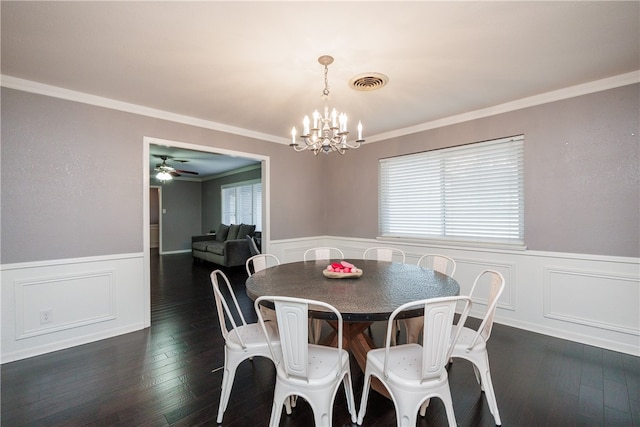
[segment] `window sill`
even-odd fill
[[[495,242],[464,240],[437,239],[404,237],[378,236],[375,240],[393,243],[406,244],[420,246],[428,246],[449,247],[453,249],[468,248],[491,250],[518,251],[524,251],[528,249],[524,243]]]

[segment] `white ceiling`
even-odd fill
[[[147,2],[1,2],[1,70],[3,77],[23,79],[157,109],[263,134],[264,139],[286,143],[292,126],[301,127],[301,118],[321,105],[320,97],[323,87],[323,69],[316,58],[327,53],[336,59],[329,67],[330,105],[348,113],[351,121],[363,121],[365,138],[370,140],[422,124],[577,85],[640,70],[640,2],[584,1],[433,2],[429,1],[400,2],[271,1]],[[363,72],[378,72],[389,76],[389,85],[376,91],[360,92],[348,87],[349,78]]]

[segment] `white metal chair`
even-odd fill
[[[331,260],[333,255],[335,259],[344,259],[344,254],[339,248],[331,247],[316,247],[306,250],[303,256],[304,261],[317,260]],[[309,335],[311,342],[318,344],[321,337],[322,321],[319,319],[311,319],[309,322],[309,329],[310,327]]]
[[[405,263],[406,259],[405,253],[402,250],[390,247],[371,247],[366,249],[363,253],[363,260],[372,259],[383,261],[393,262],[394,256],[403,263]],[[392,340],[392,344],[395,345],[397,332],[396,332]],[[372,331],[370,326],[368,329],[370,337],[372,335]],[[396,325],[396,331],[398,326]]]
[[[344,258],[344,254],[339,248],[331,247],[317,247],[306,250],[303,256],[304,261],[314,260],[329,260],[333,258],[342,260]]]
[[[258,247],[254,238],[254,237],[247,235],[246,238],[248,242],[249,246],[249,249],[252,256],[256,255],[261,254],[261,252]]]
[[[391,315],[386,335],[385,347],[368,351],[364,380],[364,384],[357,424],[361,425],[366,412],[370,385],[372,376],[377,377],[388,390],[395,407],[398,427],[415,426],[418,412],[423,404],[425,408],[430,398],[437,397],[443,401],[450,426],[455,426],[456,422],[446,369],[446,365],[456,336],[464,324],[471,300],[467,297],[446,297],[440,298],[426,299],[404,304],[396,309]],[[399,314],[408,309],[420,309],[424,309],[423,345],[413,343],[395,346],[391,346],[391,337],[393,333],[393,322]],[[452,332],[453,322],[456,306],[458,301],[465,301],[466,307],[455,332]]]
[[[457,266],[455,260],[452,258],[444,255],[438,254],[426,254],[420,257],[415,265],[417,265],[423,268],[429,268],[452,277],[454,276]]]
[[[375,259],[381,261],[387,261],[392,262],[395,256],[396,259],[401,260],[401,263],[405,263],[406,259],[405,253],[399,249],[388,247],[370,247],[365,250],[363,254],[363,259]]]
[[[470,293],[470,299],[476,297],[478,284],[488,284],[487,303],[487,309],[481,324],[476,331],[463,326],[457,341],[453,347],[451,357],[466,359],[472,363],[477,380],[485,394],[490,411],[494,417],[496,425],[502,425],[497,405],[495,393],[493,388],[486,345],[491,333],[495,313],[498,301],[505,287],[505,280],[501,273],[493,270],[485,270],[476,277]]]
[[[221,393],[217,418],[217,423],[221,423],[227,407],[237,368],[244,360],[250,359],[256,356],[260,356],[272,359],[272,352],[270,346],[277,350],[280,345],[276,329],[269,323],[262,326],[257,323],[248,324],[243,316],[232,288],[226,275],[221,270],[215,270],[210,275],[217,309],[221,332],[225,341],[224,352],[225,357]],[[225,283],[233,304],[233,313],[220,289],[221,279]],[[287,412],[291,413],[291,409],[287,405]],[[267,343],[266,336],[270,337]],[[230,330],[228,324],[232,325]]]
[[[255,273],[263,270],[269,267],[273,266],[280,265],[280,261],[275,255],[269,254],[259,254],[251,257],[246,260],[245,264],[247,273],[249,277]],[[265,318],[265,320],[274,321],[276,320],[274,311],[263,306],[261,306],[260,309],[262,313]]]
[[[425,254],[417,261],[417,265],[423,268],[428,268],[447,275],[451,277],[455,274],[456,268],[456,263],[454,259],[445,255],[433,254]],[[422,327],[423,319],[420,317],[414,318],[403,319],[400,321],[404,326],[406,333],[406,343],[413,343],[417,342]],[[397,330],[393,338],[392,344],[395,344],[395,339],[397,336]],[[396,324],[397,328],[400,325]]]
[[[260,303],[268,301],[272,302],[275,308],[281,346],[270,347],[277,372],[273,403],[269,426],[278,427],[282,412],[281,407],[294,396],[300,396],[308,402],[313,412],[316,427],[327,427],[332,424],[333,404],[338,388],[343,384],[347,402],[347,406],[353,422],[357,421],[350,369],[349,353],[342,348],[343,323],[341,314],[332,306],[323,302],[297,298],[264,296],[256,299],[255,305],[259,318],[259,322],[268,332],[268,322],[265,322],[259,309]],[[310,344],[308,340],[307,318],[310,304],[315,308],[322,308],[333,313],[337,320],[338,335],[337,348]]]
[[[280,265],[280,261],[275,255],[269,254],[257,254],[247,259],[245,263],[247,273],[249,277],[256,272],[261,271],[271,266]]]

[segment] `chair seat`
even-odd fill
[[[242,325],[237,327],[229,332],[226,344],[233,350],[242,350],[243,348],[238,337],[238,333],[248,350],[258,347],[266,347],[266,339],[262,327],[256,323],[252,324]],[[272,343],[279,343],[277,332],[272,326],[267,324],[267,329],[269,334],[269,338]]]
[[[340,364],[334,363],[327,363],[327,360],[337,360],[337,348],[313,344],[309,344],[308,357],[308,378],[299,380],[304,383],[305,387],[316,385],[323,385],[335,381],[335,374],[339,373],[338,368],[346,366],[349,362],[349,353],[343,349],[340,350]],[[277,348],[275,350],[278,357],[282,357],[282,350]],[[285,375],[284,371],[278,370],[278,375]],[[291,377],[288,381],[295,381],[296,377]]]
[[[463,327],[458,338],[454,347],[454,354],[464,354],[471,345],[474,339],[478,332],[467,327]],[[482,352],[486,351],[486,343],[480,337],[476,342],[472,350],[468,352]]]
[[[420,381],[422,368],[422,356],[423,350],[421,345],[415,344],[405,344],[390,348],[388,365],[389,371],[387,381],[401,384],[406,381]],[[370,350],[367,354],[367,364],[371,363],[379,372],[383,372],[385,353],[385,348]],[[444,378],[440,379],[446,379],[446,371],[444,371]]]

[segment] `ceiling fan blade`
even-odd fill
[[[169,172],[170,175],[174,177],[178,177],[182,176],[178,173],[174,171]]]
[[[184,170],[180,170],[176,169],[176,172],[190,174],[194,175],[198,175],[199,173],[191,171]]]

